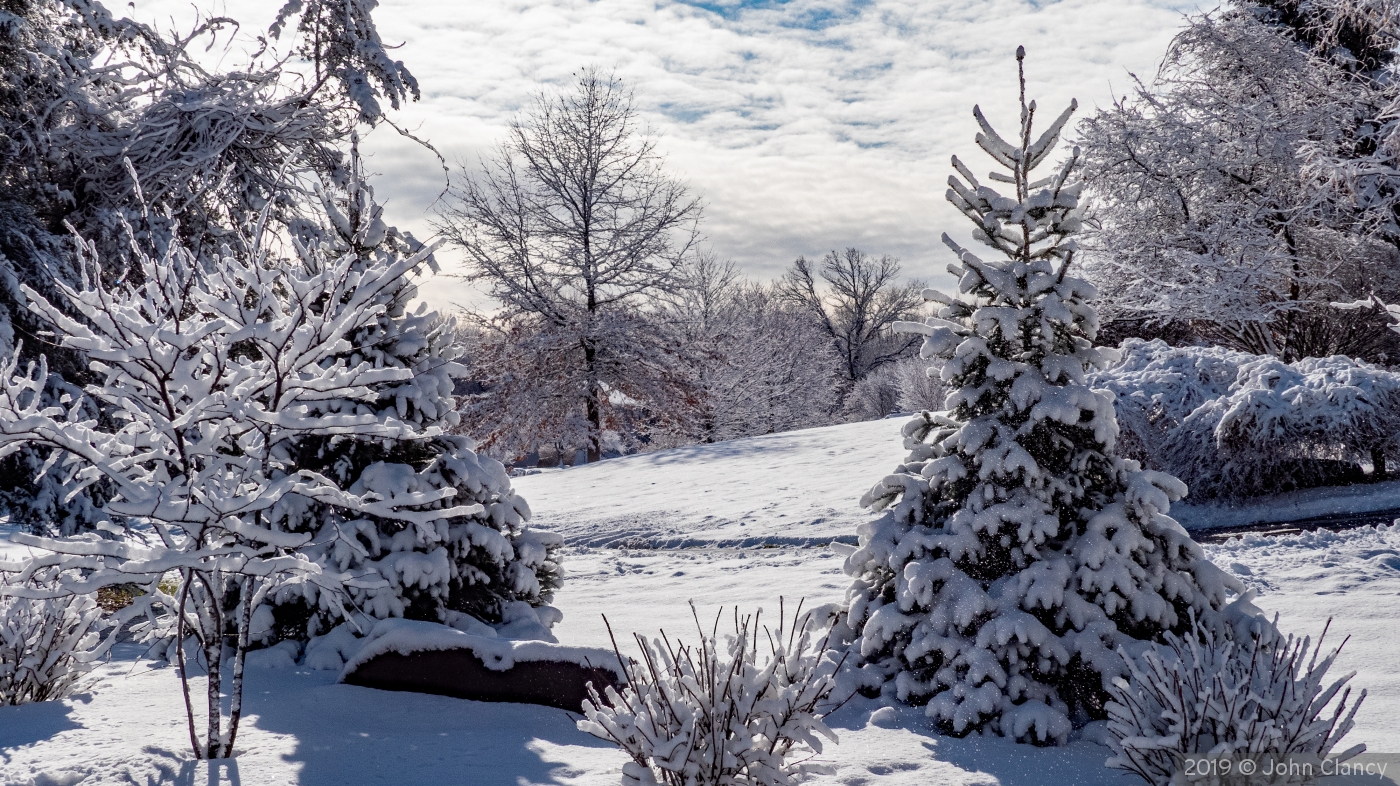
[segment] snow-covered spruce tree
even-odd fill
[[[1010,197],[980,183],[956,157],[947,198],[977,224],[974,236],[1002,258],[984,261],[943,236],[960,260],[948,269],[961,280],[959,299],[927,289],[925,296],[941,304],[940,316],[902,327],[925,334],[922,356],[945,359],[941,378],[951,386],[947,414],[923,412],[904,427],[907,461],[868,492],[861,502],[884,514],[859,526],[859,546],[844,566],[852,578],[846,621],[853,631],[867,690],[881,687],[891,699],[927,704],[927,714],[950,734],[986,731],[1037,743],[1063,742],[1075,724],[1103,717],[1106,691],[1124,668],[1114,650],[1125,637],[1150,640],[1189,627],[1189,612],[1211,625],[1238,582],[1211,564],[1184,530],[1166,515],[1170,502],[1186,492],[1181,481],[1114,456],[1116,425],[1110,395],[1085,386],[1086,371],[1106,364],[1112,352],[1092,347],[1097,325],[1090,284],[1068,275],[1081,219],[1075,153],[1049,178],[1035,182],[1030,173],[1048,159],[1074,103],[1039,137],[1031,136],[1036,104],[1025,102],[1023,49],[1017,50],[1021,89],[1020,129],[1013,143],[998,135],[977,107],[978,145],[1009,173],[991,177],[1016,189]]]
[[[376,295],[377,317],[347,334],[348,351],[336,358],[353,368],[364,362],[375,368],[403,370],[411,375],[369,386],[372,396],[326,398],[312,406],[311,414],[372,415],[439,432],[432,439],[406,440],[359,434],[312,434],[298,439],[294,450],[299,468],[314,470],[355,493],[380,493],[409,479],[417,493],[456,492],[449,500],[427,507],[481,505],[481,513],[439,520],[426,527],[389,517],[362,515],[290,495],[269,515],[288,531],[315,533],[314,545],[303,551],[335,571],[370,569],[388,581],[384,586],[348,590],[353,607],[376,618],[401,617],[448,623],[465,614],[487,623],[516,624],[521,633],[538,635],[558,620],[557,611],[544,607],[563,578],[554,554],[563,541],[558,534],[527,529],[530,508],[514,493],[502,464],[476,452],[472,439],[448,433],[460,423],[452,395],[453,375],[461,373],[454,336],[455,323],[420,304],[415,311],[408,306],[418,293],[414,279],[405,275]],[[428,253],[413,237],[385,225],[371,189],[362,176],[359,157],[352,150],[350,179],[346,189],[321,193],[328,225],[301,225],[303,264],[315,266],[319,257],[351,257],[356,271],[393,267],[402,258]],[[321,633],[338,623],[339,598],[323,598],[314,582],[285,586],[276,597],[276,613],[264,612],[257,634],[263,638],[303,638]],[[429,254],[423,264],[435,265]]]

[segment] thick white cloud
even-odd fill
[[[849,245],[902,257],[907,274],[938,280],[951,256],[937,240],[944,230],[961,236],[963,219],[943,202],[949,155],[957,153],[981,171],[970,107],[979,102],[995,124],[1009,129],[1016,119],[1015,46],[1028,49],[1028,91],[1051,116],[1076,96],[1087,113],[1127,87],[1129,71],[1149,75],[1193,3],[1168,0],[867,0],[796,0],[753,3],[718,0],[694,5],[666,0],[383,0],[377,16],[385,40],[405,42],[398,53],[418,78],[424,98],[395,117],[455,161],[472,164],[502,138],[506,124],[543,85],[564,85],[581,65],[612,67],[634,88],[640,113],[659,136],[671,173],[688,182],[707,204],[704,229],[714,250],[760,278],[775,275],[793,258]],[[379,197],[388,199],[392,218],[421,236],[428,234],[426,212],[443,185],[441,170],[431,154],[382,127],[369,137]],[[267,24],[278,0],[239,0],[219,9],[255,27]],[[424,295],[436,305],[477,300],[462,284],[441,277]],[[137,2],[135,14],[146,18],[189,18],[186,0]]]

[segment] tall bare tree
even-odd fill
[[[681,183],[665,175],[655,142],[638,123],[631,92],[615,77],[589,67],[578,74],[572,90],[539,94],[532,108],[512,123],[509,136],[477,173],[460,170],[437,217],[436,228],[467,257],[466,279],[482,283],[503,308],[493,316],[475,315],[478,322],[496,332],[526,321],[554,336],[551,367],[563,369],[582,415],[584,445],[590,461],[599,459],[613,401],[640,402],[644,407],[665,408],[681,393],[665,359],[670,356],[664,337],[645,316],[656,309],[660,297],[680,288],[679,264],[695,249],[702,206]]]
[[[849,386],[875,369],[909,353],[919,342],[918,337],[893,333],[892,326],[897,321],[911,318],[922,306],[921,282],[899,282],[900,265],[896,258],[886,255],[876,258],[852,246],[841,253],[830,251],[817,266],[800,256],[777,285],[783,298],[807,311],[831,340],[841,360],[841,372]]]

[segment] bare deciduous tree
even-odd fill
[[[532,109],[512,123],[509,138],[476,174],[461,170],[437,216],[436,228],[467,256],[467,279],[483,283],[503,308],[497,315],[475,317],[498,331],[522,320],[537,324],[562,342],[577,404],[586,425],[585,446],[590,460],[598,459],[614,393],[655,406],[666,406],[666,392],[676,390],[664,364],[660,338],[637,317],[655,309],[657,298],[680,287],[677,266],[696,246],[701,206],[684,185],[664,174],[654,139],[639,127],[631,96],[618,79],[590,68],[579,73],[572,91],[539,95]]]
[[[920,282],[899,283],[900,264],[896,258],[886,255],[877,258],[853,247],[839,253],[833,250],[822,259],[819,267],[800,256],[777,285],[782,298],[806,310],[830,339],[841,359],[841,373],[848,384],[853,384],[875,369],[911,352],[919,343],[917,337],[893,334],[891,327],[895,322],[908,319],[922,307]],[[821,291],[817,278],[825,282],[827,291]]]

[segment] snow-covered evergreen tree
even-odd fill
[[[448,433],[459,424],[451,377],[461,373],[452,322],[420,304],[415,311],[408,307],[417,294],[415,279],[405,275],[377,295],[378,316],[346,335],[349,350],[338,358],[352,368],[364,362],[375,368],[404,370],[408,376],[372,386],[373,398],[330,398],[315,405],[312,414],[369,415],[411,423],[416,429],[441,432],[431,439],[411,441],[352,434],[317,434],[298,441],[298,466],[316,471],[357,493],[379,491],[409,478],[419,494],[454,489],[450,505],[479,504],[484,509],[476,515],[442,520],[429,527],[412,526],[391,517],[363,516],[291,496],[271,514],[289,531],[318,533],[308,552],[335,571],[371,569],[387,580],[387,586],[349,589],[353,606],[375,618],[398,616],[449,623],[462,613],[489,623],[539,623],[536,634],[558,620],[554,609],[534,610],[548,602],[562,577],[554,554],[563,541],[557,534],[527,529],[530,508],[512,490],[506,471],[499,461],[477,454],[472,439]],[[361,172],[359,158],[352,152],[349,185],[338,193],[321,192],[328,225],[300,227],[308,243],[301,248],[304,264],[316,266],[319,257],[352,257],[358,270],[394,266],[399,259],[427,252],[413,237],[386,225]],[[324,632],[337,623],[339,601],[322,597],[313,582],[282,590],[274,627],[259,631],[269,636],[299,638]]]
[[[1098,325],[1091,284],[1068,274],[1081,221],[1076,151],[1052,176],[1038,182],[1030,174],[1050,157],[1074,103],[1039,136],[1031,135],[1036,106],[1026,102],[1022,69],[1020,129],[1012,142],[998,135],[977,107],[978,145],[1006,171],[990,177],[1015,189],[1009,197],[978,181],[956,156],[947,198],[977,225],[973,236],[1002,258],[985,261],[943,236],[960,260],[948,268],[959,280],[960,298],[926,289],[925,297],[942,305],[937,317],[902,327],[925,334],[923,357],[945,359],[940,377],[951,386],[946,413],[921,412],[903,429],[909,458],[864,497],[862,503],[884,513],[859,528],[859,548],[845,562],[852,578],[846,621],[854,632],[867,689],[882,687],[891,698],[921,704],[942,729],[957,735],[982,730],[1037,743],[1063,741],[1076,723],[1104,717],[1105,693],[1124,667],[1114,650],[1124,638],[1151,639],[1190,626],[1188,611],[1210,624],[1238,582],[1211,564],[1185,530],[1166,515],[1170,504],[1187,490],[1179,480],[1115,456],[1116,423],[1110,394],[1086,387],[1085,373],[1108,362],[1113,352],[1092,347]]]

